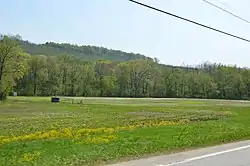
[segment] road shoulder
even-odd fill
[[[180,162],[184,161],[188,159],[193,159],[199,157],[203,157],[210,154],[216,155],[221,153],[222,152],[230,152],[230,151],[239,149],[250,146],[250,141],[240,141],[242,142],[238,142],[221,145],[204,148],[188,151],[177,153],[172,154],[168,155],[164,155],[146,158],[143,159],[133,160],[126,162],[116,163],[118,164],[106,165],[109,166],[139,166],[137,165],[148,166],[167,165],[171,164],[172,163]]]

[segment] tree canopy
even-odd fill
[[[220,64],[214,64],[206,63],[192,67],[181,67],[159,64],[157,59],[148,58],[142,55],[125,53],[118,51],[114,51],[98,47],[82,46],[77,46],[66,44],[47,43],[42,45],[31,44],[23,41],[20,43],[21,39],[11,39],[6,37],[1,41],[0,48],[0,96],[15,90],[19,95],[30,96],[49,96],[53,95],[68,96],[86,96],[119,97],[131,97],[192,98],[225,99],[249,99],[250,95],[250,70],[246,68],[239,68],[236,66],[228,66]],[[19,44],[24,51],[22,53]]]
[[[231,67],[218,64],[205,64],[192,68],[174,67],[161,65],[150,59],[140,59],[123,62],[103,61],[83,61],[73,56],[65,55],[50,57],[37,55],[31,57],[29,70],[25,74],[23,78],[18,83],[15,90],[21,95],[33,95],[46,96],[50,95],[73,96],[96,96],[119,97],[156,97],[197,98],[234,99],[248,99],[250,96],[250,70],[243,68]]]
[[[26,66],[26,61],[29,56],[21,51],[21,50],[18,44],[7,36],[1,36],[0,45],[0,100],[1,100],[5,99],[7,95],[11,90],[11,88],[15,85],[17,80],[21,79],[22,77],[25,73],[27,65]]]
[[[98,60],[103,59],[101,60],[121,61],[125,61],[139,59],[143,59],[147,58],[144,55],[132,53],[128,53],[117,50],[113,50],[102,47],[92,46],[88,46],[84,45],[80,46],[66,43],[60,43],[62,44],[51,42],[47,42],[44,44],[35,44],[28,41],[24,41],[19,38],[16,37],[16,39],[23,51],[28,53],[32,55],[42,55],[53,56],[65,54],[75,56],[87,61],[92,60]]]

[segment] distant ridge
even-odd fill
[[[29,41],[25,41],[23,40],[17,39],[18,42],[23,51],[28,53],[32,55],[42,55],[53,56],[61,54],[67,54],[76,56],[82,59],[87,61],[90,60],[100,60],[121,61],[125,61],[149,58],[141,54],[129,53],[117,50],[109,49],[103,47],[91,46],[84,45],[80,46],[66,43],[63,43],[47,42],[44,44],[36,44]]]

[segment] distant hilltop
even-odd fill
[[[28,41],[17,39],[17,40],[24,52],[26,52],[32,55],[42,55],[53,56],[61,54],[65,54],[72,55],[76,56],[84,60],[100,60],[121,61],[125,61],[149,58],[141,54],[129,53],[127,53],[122,51],[109,49],[102,47],[94,46],[82,45],[82,46],[65,43],[46,42],[45,44],[38,44],[32,43]]]

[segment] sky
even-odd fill
[[[227,36],[221,34],[175,18],[140,6],[125,0],[21,0],[1,0],[0,13],[0,33],[5,34],[20,34],[24,40],[28,40],[35,43],[44,43],[48,41],[69,43],[81,45],[92,45],[121,50],[128,52],[140,53],[150,57],[155,57],[159,59],[161,63],[173,65],[193,65],[202,63],[207,61],[212,63],[235,64],[242,67],[250,67],[250,43]],[[201,0],[137,0],[139,1],[178,15],[248,39],[250,39],[250,24],[244,22],[224,12],[205,3]],[[246,19],[250,20],[250,0],[210,0],[210,1],[235,13]]]

